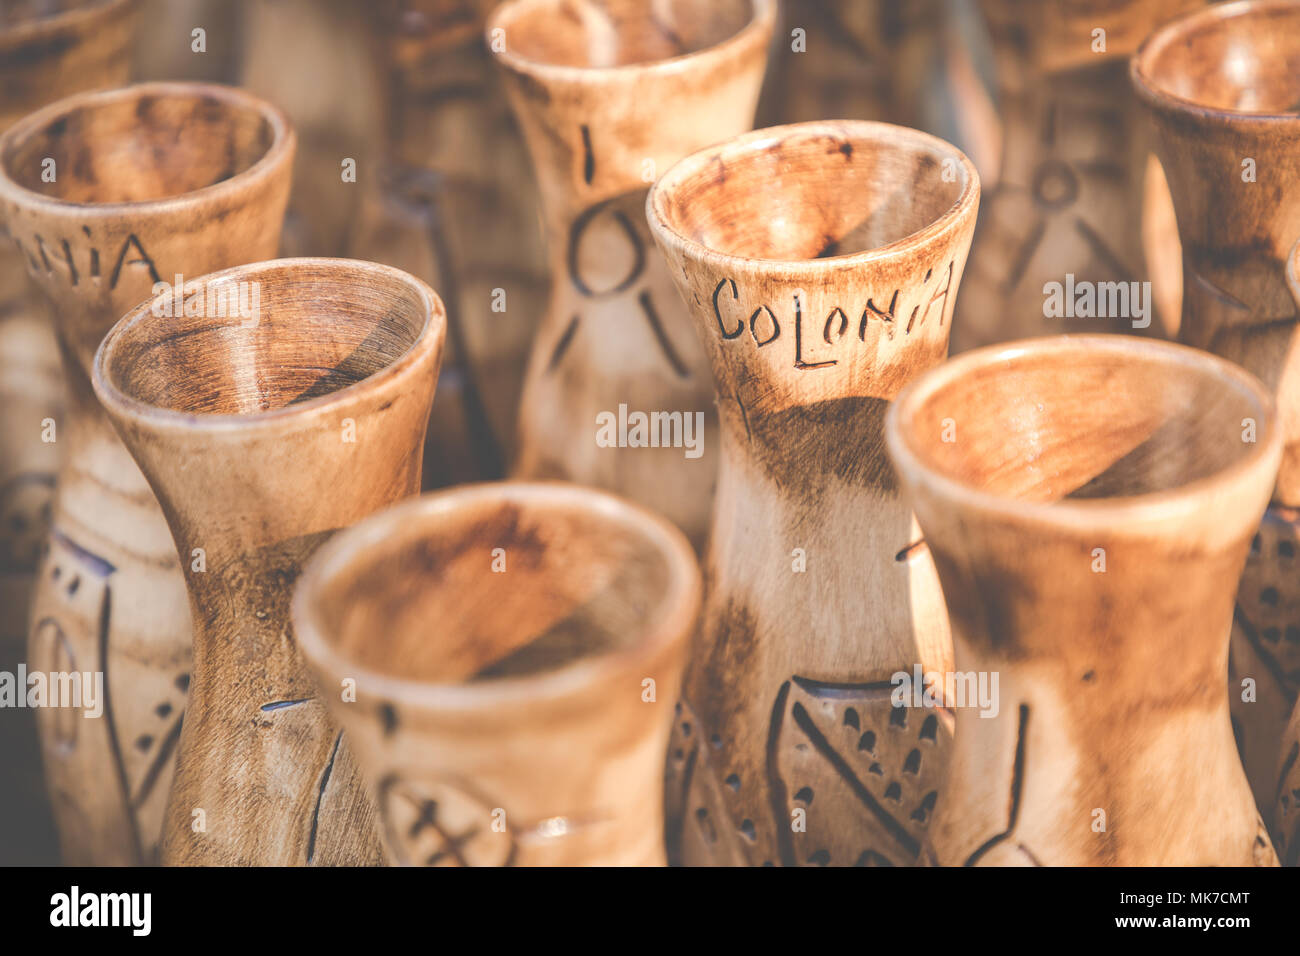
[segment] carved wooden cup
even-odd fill
[[[1286,287],[1285,262],[1300,232],[1300,5],[1287,1],[1220,4],[1180,19],[1154,34],[1132,60],[1131,78],[1155,125],[1157,150],[1168,177],[1182,239],[1184,288],[1180,340],[1233,360],[1258,376],[1276,396],[1285,447],[1274,495],[1240,585],[1230,668],[1230,693],[1246,770],[1262,811],[1269,815],[1276,799],[1277,761],[1283,732],[1300,690],[1300,589],[1295,580],[1300,529],[1300,311]],[[1253,680],[1253,694],[1242,684]]]
[[[499,8],[488,23],[489,42],[505,72],[507,89],[538,173],[552,265],[551,303],[535,340],[524,384],[515,475],[522,478],[567,479],[617,492],[669,517],[701,548],[707,531],[717,465],[716,411],[708,361],[661,258],[651,251],[643,207],[648,184],[682,156],[751,127],[775,17],[773,0],[717,0],[653,3],[642,0],[516,0]],[[630,417],[660,413],[649,431]],[[597,430],[617,418],[619,435]]]
[[[41,564],[34,597],[28,667],[42,671],[102,672],[104,717],[90,721],[70,709],[43,709],[38,715],[47,780],[66,862],[124,865],[154,860],[190,673],[190,618],[185,583],[166,522],[143,476],[115,433],[92,391],[89,374],[95,349],[115,321],[161,284],[274,254],[289,185],[295,135],[276,108],[237,89],[201,84],[158,83],[71,97],[26,117],[0,138],[0,209],[36,283],[50,299],[69,384],[69,412],[58,424],[58,442],[64,448],[47,554]],[[53,167],[53,182],[41,175]]]
[[[663,863],[662,764],[688,637],[700,606],[699,572],[687,540],[663,519],[613,496],[572,485],[507,483],[471,486],[402,503],[338,536],[314,559],[297,586],[293,608],[296,631],[323,693],[354,743],[362,769],[377,798],[390,858],[406,865],[651,865]],[[356,691],[349,699],[339,691],[350,684]]]
[[[61,443],[41,440],[50,420],[61,421],[64,405],[63,375],[56,339],[44,305],[28,280],[24,255],[10,243],[0,214],[0,670],[12,673],[27,658],[28,616],[40,551],[48,535]],[[37,108],[80,90],[119,85],[127,81],[130,61],[127,51],[135,19],[135,0],[92,0],[78,3],[6,2],[0,12],[0,132]],[[47,863],[56,851],[40,763],[35,711],[23,709],[0,714],[0,764],[8,769],[8,784],[0,792],[0,863]]]
[[[1160,329],[1150,297],[1145,297],[1145,315],[1138,317],[1133,301],[1149,277],[1141,239],[1143,195],[1149,148],[1143,118],[1127,81],[1127,58],[1155,27],[1204,0],[981,0],[994,42],[1002,129],[1001,170],[985,201],[953,334],[955,351],[1023,337],[1073,331],[1133,332],[1135,328]],[[1070,294],[1077,282],[1125,284],[1092,305]],[[1043,287],[1052,281],[1062,286],[1061,309],[1050,308]]]
[[[929,836],[932,861],[945,865],[1266,865],[1277,863],[1237,755],[1224,688],[1234,587],[1276,474],[1282,440],[1272,399],[1257,380],[1230,363],[1187,347],[1126,337],[1091,335],[1039,339],[966,353],[924,376],[903,392],[885,420],[889,449],[936,562],[952,626],[957,673],[997,676],[996,711],[959,705],[949,782]]]
[[[347,747],[302,665],[288,617],[291,588],[304,562],[331,533],[419,489],[421,448],[445,336],[444,306],[428,286],[392,267],[350,260],[285,259],[232,269],[198,280],[209,307],[203,315],[167,316],[167,296],[145,303],[123,318],[104,340],[96,359],[94,388],[155,491],[186,567],[195,624],[194,675],[163,839],[163,862],[169,864],[273,865],[350,865],[382,862],[371,809]],[[257,299],[253,319],[212,310],[211,302],[246,294]]]
[[[693,155],[670,169],[649,194],[649,223],[711,356],[721,417],[722,460],[710,548],[703,626],[685,677],[682,711],[668,758],[670,834],[686,863],[912,863],[937,800],[950,723],[948,713],[911,713],[890,707],[891,678],[898,672],[944,670],[952,653],[935,571],[885,457],[881,424],[887,404],[910,377],[944,360],[956,295],[978,209],[979,179],[968,159],[948,143],[919,132],[873,122],[808,123],[761,130]]]

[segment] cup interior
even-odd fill
[[[221,273],[216,278],[185,283],[181,299],[168,292],[143,305],[116,327],[104,344],[101,364],[104,381],[118,392],[141,404],[192,414],[250,415],[290,406],[349,387],[394,364],[416,345],[431,317],[431,304],[422,287],[400,272],[339,260],[283,260]]]
[[[707,49],[739,33],[754,17],[754,0],[713,0],[707,3],[691,0],[520,0],[501,9],[493,25],[505,29],[507,50],[524,59],[553,66],[593,68],[609,68],[661,61]]]
[[[961,484],[999,497],[1028,501],[1123,498],[1167,492],[1219,473],[1257,453],[1272,425],[1270,409],[1244,376],[1228,373],[1217,360],[1203,360],[1189,349],[1172,347],[1127,349],[1122,341],[1107,347],[1026,346],[992,350],[940,370],[931,387],[920,387],[900,397],[897,420],[900,439],[924,467]]]
[[[1288,2],[1226,5],[1183,18],[1165,28],[1139,52],[1136,67],[1138,77],[1154,90],[1212,109],[1252,113],[1300,113],[1300,4]]]
[[[933,137],[885,124],[811,125],[773,128],[730,145],[705,159],[698,153],[670,172],[656,190],[656,211],[667,228],[713,251],[747,258],[777,260],[812,260],[874,250],[917,233],[954,208],[971,187],[973,172],[962,154]]]
[[[316,579],[309,596],[326,643],[350,666],[389,677],[443,685],[540,675],[581,661],[637,647],[662,625],[674,601],[673,554],[641,524],[601,505],[602,495],[589,507],[574,497],[566,501],[533,501],[504,491],[396,523],[379,544],[351,555],[339,569]]]
[[[11,141],[0,159],[10,180],[33,192],[62,201],[85,204],[104,204],[153,201],[178,196],[223,182],[251,168],[271,150],[277,131],[267,114],[251,101],[200,91],[182,92],[144,87],[129,89],[118,94],[86,98],[15,141]],[[55,179],[45,182],[46,159],[54,160]]]

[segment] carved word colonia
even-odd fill
[[[596,415],[596,443],[600,447],[639,448],[650,447],[654,448],[669,447],[683,448],[687,459],[698,459],[703,455],[704,415],[702,411],[691,412],[635,411],[629,413],[627,404],[619,404],[617,414],[605,410]]]
[[[888,299],[869,297],[859,313],[856,307],[833,306],[824,316],[809,314],[802,295],[793,294],[788,305],[761,303],[745,317],[745,308],[737,306],[742,296],[734,279],[722,278],[712,292],[712,305],[718,330],[725,341],[740,339],[747,331],[756,348],[762,349],[778,341],[788,329],[793,329],[794,347],[794,368],[815,369],[837,365],[841,342],[854,339],[866,343],[869,329],[878,328],[891,342],[897,335],[908,336],[921,329],[929,321],[936,320],[941,327],[948,307],[955,262],[950,262],[944,269],[926,271],[922,292],[933,280],[936,286],[909,310],[899,307],[901,289],[894,289]]]
[[[81,708],[84,717],[99,718],[103,712],[103,672],[27,672],[26,664],[20,663],[16,672],[0,671],[0,708],[50,707],[55,708]]]

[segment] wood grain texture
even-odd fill
[[[133,864],[154,860],[191,665],[190,624],[184,581],[165,521],[148,484],[115,434],[92,391],[88,375],[94,350],[117,318],[150,294],[155,283],[274,254],[288,187],[295,137],[281,113],[248,94],[215,85],[162,83],[74,96],[27,116],[0,138],[0,209],[35,281],[51,302],[69,386],[69,412],[59,424],[59,443],[64,449],[47,555],[41,564],[33,607],[28,663],[33,669],[103,671],[107,697],[105,718],[62,726],[52,710],[39,715],[47,777],[66,862]],[[55,159],[56,181],[42,182],[42,159]]]
[[[297,585],[292,612],[305,657],[349,738],[377,802],[389,858],[402,865],[663,865],[662,762],[688,638],[701,601],[699,571],[687,540],[665,520],[612,495],[569,484],[500,483],[469,486],[402,503],[344,532],[323,548]],[[355,680],[355,698],[343,701],[337,690],[346,677]]]
[[[41,549],[48,535],[61,445],[41,440],[44,421],[62,419],[64,381],[58,349],[46,306],[27,279],[25,259],[9,239],[0,216],[0,669],[12,673],[26,657],[28,617]],[[79,90],[118,85],[127,80],[126,53],[134,17],[134,0],[86,3],[8,3],[0,14],[0,133],[27,113]],[[49,828],[34,713],[16,710],[0,722],[0,764],[10,768],[10,788],[0,799],[0,861],[47,862],[48,856],[26,856],[46,851],[36,846]]]
[[[718,393],[723,452],[708,561],[703,621],[685,677],[682,718],[668,755],[670,838],[685,863],[810,864],[911,863],[938,794],[950,714],[893,712],[890,677],[920,662],[926,671],[951,669],[947,624],[932,563],[885,458],[881,422],[889,402],[908,379],[945,359],[952,314],[978,207],[979,183],[974,168],[955,147],[925,134],[881,123],[808,123],[761,130],[695,154],[669,170],[650,193],[646,210],[653,234],[708,349]]]
[[[1065,282],[1067,273],[1089,282],[1140,282],[1149,279],[1141,239],[1141,212],[1149,146],[1146,127],[1127,80],[1127,58],[1154,27],[1199,3],[1195,0],[982,0],[996,55],[999,107],[1003,130],[1001,171],[984,204],[953,336],[954,352],[1026,336],[1071,332],[1135,332],[1131,317],[1089,318],[1046,317],[1044,283]],[[1094,30],[1105,30],[1104,51],[1095,50]],[[1156,334],[1161,324],[1151,315],[1151,326],[1143,334]]]
[[[1273,400],[1257,380],[1230,363],[1186,347],[1125,337],[1096,335],[1042,338],[968,353],[919,379],[899,396],[885,423],[889,449],[935,560],[950,615],[957,670],[999,674],[1000,712],[992,719],[959,707],[948,786],[930,831],[928,859],[943,865],[1276,865],[1276,860],[1237,754],[1224,688],[1234,588],[1274,480],[1282,445]],[[1254,422],[1254,441],[1243,438],[1246,419]]]
[[[776,15],[771,0],[711,0],[705,3],[578,2],[574,0],[517,0],[496,10],[487,29],[504,31],[505,51],[496,54],[537,171],[547,228],[553,283],[549,308],[535,339],[524,383],[514,475],[521,478],[572,480],[614,491],[670,517],[701,549],[707,531],[718,458],[717,418],[706,356],[661,259],[652,253],[643,206],[648,184],[682,156],[751,126]],[[704,414],[703,456],[688,459],[681,447],[610,448],[596,444],[597,415],[617,412],[621,404],[631,411]]]
[[[1276,798],[1276,761],[1287,719],[1296,700],[1295,645],[1286,639],[1300,595],[1285,551],[1300,535],[1294,509],[1300,505],[1300,353],[1296,336],[1300,312],[1286,285],[1286,260],[1300,236],[1300,179],[1294,159],[1300,149],[1300,8],[1295,3],[1253,2],[1221,4],[1176,20],[1153,35],[1134,58],[1131,71],[1134,87],[1147,108],[1176,210],[1183,253],[1183,308],[1179,340],[1216,353],[1252,371],[1272,390],[1278,403],[1285,450],[1271,509],[1259,533],[1259,550],[1250,556],[1240,588],[1230,693],[1247,771],[1260,808],[1268,815]],[[1242,679],[1256,681],[1256,700],[1243,702]]]
[[[445,334],[443,304],[425,284],[391,267],[349,260],[290,259],[240,267],[198,280],[209,291],[255,282],[260,289],[260,318],[250,326],[241,316],[159,317],[148,302],[126,315],[107,336],[97,357],[94,385],[120,435],[154,488],[185,566],[195,621],[193,680],[163,839],[164,864],[276,865],[361,865],[381,862],[373,814],[348,748],[303,667],[287,614],[292,586],[304,562],[331,533],[420,488],[420,452]],[[194,826],[200,809],[205,827]]]

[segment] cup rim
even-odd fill
[[[880,261],[906,256],[953,231],[976,212],[981,191],[977,169],[964,152],[942,138],[915,129],[877,121],[847,120],[820,120],[758,129],[691,154],[675,163],[651,187],[646,200],[646,214],[650,230],[662,244],[691,259],[739,270],[764,269],[802,277],[823,274],[827,268],[867,266]],[[957,160],[967,175],[961,192],[949,208],[917,230],[891,242],[867,250],[813,259],[785,259],[745,256],[714,249],[686,235],[670,224],[664,208],[668,193],[715,162],[760,151],[792,134],[829,136],[857,142],[865,140],[887,143],[903,141],[912,146],[927,148]]]
[[[1247,111],[1212,106],[1174,94],[1157,83],[1148,68],[1154,58],[1189,32],[1206,24],[1265,12],[1290,11],[1300,16],[1300,8],[1291,0],[1234,0],[1194,9],[1163,24],[1144,40],[1129,61],[1130,82],[1137,96],[1152,109],[1195,116],[1203,121],[1237,125],[1245,123],[1273,124],[1300,121],[1300,111],[1276,112]]]
[[[1223,489],[1245,479],[1249,473],[1280,459],[1283,439],[1274,398],[1255,376],[1223,358],[1182,344],[1118,334],[1093,334],[1058,335],[1027,339],[975,349],[955,357],[916,378],[902,389],[885,414],[884,434],[889,455],[905,483],[925,484],[944,498],[978,511],[1087,531],[1105,528],[1135,527],[1153,521],[1186,519],[1203,510],[1207,492]],[[1260,406],[1262,438],[1247,453],[1203,478],[1158,491],[1134,495],[1078,499],[1064,498],[1049,502],[1032,501],[989,492],[960,480],[928,464],[909,439],[914,413],[932,396],[971,371],[1022,357],[1050,356],[1060,354],[1083,354],[1146,358],[1150,363],[1194,369],[1198,374],[1220,375]]]
[[[153,304],[173,294],[168,290],[137,305],[113,325],[96,350],[90,371],[94,391],[106,409],[124,418],[147,423],[150,428],[186,432],[227,433],[272,427],[300,420],[302,416],[345,404],[363,389],[370,390],[413,375],[427,356],[439,354],[446,329],[446,310],[440,297],[423,281],[395,267],[364,260],[321,257],[281,258],[239,265],[190,280],[206,286],[215,281],[252,281],[264,273],[287,271],[303,267],[326,267],[346,274],[380,276],[413,290],[421,301],[425,319],[412,344],[396,360],[364,378],[342,388],[299,403],[246,414],[202,413],[169,408],[142,401],[122,391],[107,373],[114,350],[129,330],[150,319]]]
[[[10,28],[0,27],[0,47],[19,46],[32,41],[45,34],[54,33],[92,23],[97,19],[117,12],[119,8],[128,8],[136,6],[140,0],[98,0],[90,5],[81,5],[15,22]]]
[[[543,77],[556,81],[565,81],[599,86],[608,83],[614,75],[626,76],[635,72],[667,75],[685,71],[701,58],[721,56],[771,32],[775,24],[776,0],[748,0],[751,13],[749,20],[739,30],[715,44],[672,57],[644,62],[601,67],[558,64],[526,57],[511,50],[492,51],[492,57],[515,73]],[[495,7],[487,18],[484,33],[490,46],[491,31],[502,26],[521,9],[532,4],[538,0],[508,0]]]
[[[65,215],[72,214],[85,218],[143,217],[173,212],[217,200],[232,192],[253,187],[274,177],[283,165],[291,160],[296,146],[296,134],[286,114],[273,104],[241,88],[215,83],[179,81],[157,81],[132,84],[111,89],[77,93],[38,109],[14,123],[0,135],[0,200],[6,200],[20,207]],[[251,165],[228,178],[201,188],[154,199],[105,203],[74,201],[46,195],[22,185],[10,175],[8,158],[21,143],[53,124],[79,110],[97,108],[116,101],[128,101],[150,95],[198,99],[215,99],[260,115],[272,128],[272,141],[264,153]]]
[[[522,703],[537,704],[570,698],[598,682],[620,679],[641,662],[654,660],[678,642],[688,643],[700,607],[702,587],[696,556],[682,532],[658,514],[609,492],[566,482],[478,482],[404,499],[338,532],[313,554],[294,587],[290,610],[294,634],[311,668],[330,679],[340,675],[355,676],[367,695],[426,710],[465,715]],[[668,579],[660,607],[667,612],[652,619],[639,642],[626,647],[589,656],[537,673],[471,682],[444,683],[392,676],[355,663],[335,645],[316,596],[329,587],[361,556],[382,553],[390,540],[419,540],[412,530],[434,528],[461,509],[484,503],[512,504],[535,512],[565,508],[593,511],[611,523],[619,523],[639,533],[667,559]]]

